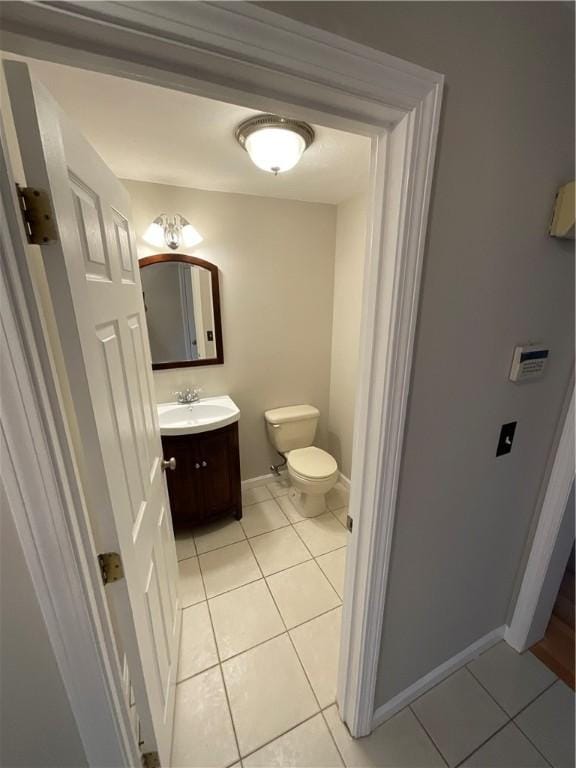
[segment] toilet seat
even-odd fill
[[[323,450],[314,446],[297,449],[290,451],[287,455],[287,461],[289,470],[306,480],[313,481],[325,480],[335,474],[338,470],[337,462],[330,454]]]

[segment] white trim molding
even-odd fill
[[[340,473],[339,482],[343,487],[349,491],[351,486],[351,482],[349,478],[345,476],[341,471]]]
[[[282,471],[280,476],[270,473],[264,475],[246,479],[241,481],[241,486],[243,490],[256,487],[262,486],[272,482],[277,479],[286,477],[286,472]]]
[[[372,137],[371,181],[360,356],[351,489],[350,514],[356,520],[348,556],[343,617],[338,694],[340,713],[354,736],[366,735],[372,729],[375,690],[391,550],[424,247],[443,87],[442,75],[246,3],[29,2],[4,4],[2,46],[7,51],[121,76],[363,134]]]
[[[373,729],[377,727],[452,674],[469,663],[501,640],[504,635],[505,627],[503,626],[484,636],[421,678],[380,707],[375,711],[373,721]]]
[[[540,599],[556,545],[575,475],[575,444],[574,433],[575,415],[574,388],[572,383],[570,401],[544,498],[538,524],[511,621],[506,630],[505,641],[518,652],[522,652],[539,640],[543,636],[546,626],[533,627]],[[568,546],[573,542],[566,542]]]

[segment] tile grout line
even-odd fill
[[[511,720],[515,720],[519,716],[549,690],[558,682],[562,682],[560,678],[556,678],[539,693],[525,705],[515,714],[511,716]]]
[[[486,687],[477,677],[469,667],[469,665],[475,661],[480,657],[476,657],[476,659],[473,659],[458,670],[456,670],[453,674],[464,669],[471,675],[473,679],[488,695],[493,702],[494,702],[501,712],[503,712],[510,721],[512,717],[496,699],[494,696]]]
[[[272,744],[277,740],[287,735],[302,725],[308,722],[316,717],[321,714],[321,711],[318,711],[286,730],[245,755],[242,759],[246,759],[252,756],[261,750],[264,749]]]
[[[418,701],[423,698],[429,693],[434,690],[447,681],[453,676],[460,672],[464,669],[467,669],[467,665],[466,664],[454,670],[444,677],[439,680],[428,688],[422,693],[418,695],[411,701],[405,706],[412,707]],[[473,662],[476,659],[472,659]],[[498,705],[501,710],[502,708]],[[387,719],[392,719],[391,717]]]
[[[318,707],[319,713],[321,709],[318,699],[309,679],[299,655],[295,647],[283,616],[276,601],[259,563],[258,566],[260,568],[263,578],[265,584],[269,594],[274,604],[286,631],[285,632],[297,658],[306,680]],[[306,721],[302,721],[293,726],[294,728]],[[281,736],[277,736],[269,742],[271,743]],[[250,544],[249,545],[256,560],[257,560],[254,552]],[[245,757],[240,753],[241,758]]]
[[[204,553],[198,553],[195,539],[192,536],[196,555],[192,555],[177,562],[197,557],[198,561],[198,568],[201,580],[205,598],[189,606],[182,607],[182,611],[200,604],[206,602],[211,628],[212,636],[218,660],[218,663],[207,668],[189,677],[182,680],[177,683],[184,682],[193,678],[218,666],[225,693],[228,710],[230,716],[240,764],[243,767],[243,759],[266,746],[314,717],[318,714],[321,714],[337,751],[344,765],[345,763],[336,744],[333,736],[323,714],[323,710],[303,664],[285,621],[268,584],[267,579],[257,558],[250,540],[260,535],[264,535],[273,531],[269,531],[250,537],[248,537],[243,527],[242,528],[245,538],[236,543],[246,540],[251,552],[262,576],[261,577],[264,582],[284,627],[285,631],[276,635],[230,657],[227,661],[245,652],[276,638],[286,634],[298,661],[314,698],[319,710],[312,715],[281,734],[277,735],[268,742],[257,749],[243,756],[241,752],[233,714],[223,669],[223,664],[216,636],[210,604],[210,600],[227,593],[259,581],[260,579],[255,580],[239,586],[209,598],[200,559],[200,554],[207,554],[214,549]],[[325,573],[316,559],[333,551],[346,547],[347,543],[341,547],[329,551],[317,556],[310,551],[306,543],[296,530],[297,537],[298,536],[305,548],[310,554],[310,559],[302,562],[307,562],[314,561],[333,591],[336,595],[339,601],[339,605],[332,608],[297,625],[290,629],[294,629],[342,607],[342,599]],[[280,505],[277,501],[277,497],[272,497],[272,500],[276,501],[276,505],[288,522],[286,526],[282,526],[272,530],[279,530],[290,526],[294,528],[294,524],[285,514]],[[274,573],[279,573],[304,563],[299,563]],[[341,524],[334,514],[331,516],[340,524]],[[326,708],[333,706],[336,702],[331,702]],[[225,545],[216,549],[221,549],[231,545]],[[178,660],[178,669],[180,664],[180,657]],[[235,764],[238,761],[234,761],[231,765]],[[328,509],[329,514],[333,511]],[[255,506],[253,504],[246,507]],[[268,574],[271,576],[276,574]]]
[[[341,523],[335,515],[333,510],[328,509],[320,515],[310,518],[306,518],[295,523],[289,518],[278,504],[279,509],[283,513],[287,520],[287,524],[261,533],[250,536],[247,535],[243,528],[242,529],[244,536],[236,541],[214,547],[203,552],[199,552],[196,545],[194,537],[192,536],[195,547],[195,554],[191,554],[178,559],[178,563],[191,559],[205,555],[210,553],[247,540],[251,538],[255,538],[266,535],[290,526],[294,528],[298,525],[308,520],[312,520],[324,514],[331,514],[334,519],[338,522],[345,531],[347,531],[346,527]],[[346,543],[322,553],[316,556],[311,553],[312,557],[319,557],[347,546]],[[304,545],[309,549],[297,530],[295,531]],[[342,506],[340,509],[346,508]]]
[[[210,623],[212,634],[214,644],[218,661],[218,668],[224,691],[227,706],[237,751],[238,759],[241,763],[241,755],[238,737],[230,703],[230,701],[223,670],[221,658],[219,650],[211,612],[209,602],[207,589],[202,568],[198,558],[198,566],[204,592],[206,596],[206,606]],[[230,767],[239,761],[234,760]]]
[[[433,690],[437,688],[452,677],[465,669],[471,674],[473,678],[485,691],[507,719],[505,723],[495,731],[477,747],[458,762],[454,768],[458,768],[461,764],[491,739],[495,735],[507,725],[511,720],[510,716],[503,709],[489,692],[484,687],[469,670],[466,664],[452,672],[446,677],[442,679],[411,702],[407,706],[412,712],[423,729],[429,737],[433,745],[439,753],[448,767],[449,762],[419,717],[413,705]]]
[[[549,766],[552,766],[552,762],[542,753],[540,749],[533,741],[529,734],[524,731],[520,724],[516,722],[516,718],[517,718],[556,684],[557,683],[562,681],[558,677],[542,691],[528,704],[523,707],[511,720],[511,721],[524,736],[527,740],[542,757]]]
[[[237,751],[238,761],[235,761],[229,765],[233,765],[240,760],[241,765],[242,765],[241,761],[242,757],[240,749],[239,741],[231,705],[225,677],[219,648],[213,621],[212,613],[210,609],[209,599],[207,597],[206,601],[208,614],[218,661],[219,671],[223,686],[227,706]],[[202,569],[200,568],[201,575],[206,594],[207,596]]]
[[[264,578],[283,572],[303,563],[312,560],[317,560],[325,555],[332,554],[343,549],[346,549],[348,545],[344,544],[334,549],[329,550],[318,555],[317,556],[310,554],[310,557],[298,563],[288,566],[277,571],[274,571],[268,574]],[[249,541],[249,539],[242,539],[237,542],[219,547],[202,554],[201,556],[230,547]],[[260,535],[264,536],[275,532],[279,530],[283,530],[290,526],[283,526],[282,528],[276,529]],[[193,555],[188,558],[184,558],[177,562],[185,562],[188,560],[196,559],[200,556]],[[240,587],[234,587],[234,588],[226,590],[223,592],[217,594],[224,594],[233,590]],[[251,537],[253,538],[259,538],[258,537]],[[214,595],[215,598],[218,595]],[[190,606],[184,606],[187,607],[192,607]],[[322,567],[319,565],[320,569]]]
[[[210,606],[210,601],[220,596],[244,587],[252,583],[256,583],[259,579],[241,585],[208,599],[202,571],[199,564],[199,569],[206,596],[206,599],[198,602],[208,602],[208,610],[210,618],[213,636],[219,661],[218,664],[209,667],[195,674],[200,674],[217,666],[221,666],[221,674],[225,689],[228,707],[232,722],[241,764],[243,759],[250,756],[314,718],[317,714],[321,714],[337,751],[344,765],[346,765],[345,761],[337,745],[331,730],[326,720],[325,711],[336,704],[333,702],[322,708],[305,669],[297,649],[294,644],[291,634],[292,630],[311,622],[318,618],[338,609],[342,606],[342,599],[319,563],[317,559],[340,549],[346,548],[346,544],[333,550],[317,555],[311,553],[311,558],[300,563],[295,564],[265,576],[263,571],[252,547],[251,540],[268,534],[278,530],[282,530],[290,526],[294,528],[300,523],[305,522],[305,520],[301,520],[295,523],[288,517],[278,502],[278,498],[282,498],[288,494],[283,494],[279,497],[272,496],[272,499],[267,499],[264,501],[276,500],[276,505],[284,515],[288,521],[287,525],[283,525],[271,530],[249,537],[243,529],[245,538],[230,545],[224,545],[201,554],[208,554],[208,552],[224,548],[243,541],[247,541],[251,552],[255,560],[278,613],[285,628],[283,632],[277,634],[229,657],[226,661],[230,660],[269,641],[287,634],[313,695],[319,707],[319,711],[298,723],[246,755],[242,756],[240,750],[228,695],[222,669],[222,662],[219,649],[217,644]],[[307,562],[313,560],[319,568],[340,600],[340,605],[329,609],[289,629],[288,628],[275,600],[274,596],[271,592],[267,579],[275,574],[284,572]],[[540,751],[530,738],[515,721],[523,712],[534,703],[558,682],[558,678],[554,679],[546,688],[541,691],[514,715],[512,716],[508,714],[490,692],[469,668],[467,664],[439,682],[438,685],[447,680],[463,668],[470,672],[473,678],[502,712],[506,718],[506,722],[457,764],[459,766],[477,752],[503,730],[512,723],[541,756],[547,765],[549,764],[547,759]],[[415,718],[429,738],[434,748],[440,756],[444,763],[448,764],[443,754],[426,728],[417,715],[412,706],[418,699],[416,699],[404,708],[410,709]],[[310,551],[307,544],[296,529],[296,534],[308,551]],[[331,513],[338,523],[342,525],[341,521],[336,516],[333,511],[328,507],[327,512]],[[252,506],[263,502],[257,502],[247,506],[248,509]],[[183,682],[197,675],[194,675],[179,682]],[[191,559],[194,555],[187,558],[182,558],[182,560]],[[183,610],[194,606],[186,606]]]
[[[283,573],[306,563],[316,562],[323,575],[327,580],[339,599],[341,604],[343,603],[343,599],[332,584],[330,580],[323,570],[321,565],[317,563],[317,559],[312,556],[306,560],[287,567],[279,571],[276,571],[265,576],[256,578],[232,588],[223,591],[209,597],[207,595],[199,600],[188,605],[181,606],[181,610],[186,610],[208,600],[212,600],[240,589],[263,579],[266,580],[278,574]],[[331,552],[339,551],[347,548],[346,545],[338,549]],[[307,619],[304,623],[313,619]],[[201,574],[201,569],[199,565],[199,570]],[[330,552],[325,554],[332,554]],[[299,624],[294,626],[301,626]]]
[[[453,767],[455,768],[460,768],[464,762],[474,755],[496,736],[513,722],[511,719],[509,719],[499,727],[488,737],[479,744],[473,751],[468,754]]]
[[[214,664],[212,664],[177,682],[179,684],[197,676],[203,672],[213,668],[219,663],[223,664],[231,660],[272,640],[295,629],[299,628],[320,618],[334,611],[341,609],[343,605],[338,605],[299,624],[289,629],[285,629],[238,652]],[[283,623],[284,627],[286,627],[282,615],[278,609],[273,597],[271,597]],[[258,582],[250,582],[253,584]],[[193,608],[197,606],[189,606]],[[257,581],[263,581],[262,579]],[[199,603],[195,605],[201,605]]]
[[[347,765],[336,743],[325,717],[325,712],[333,707],[338,708],[336,701],[326,706],[297,724],[293,726],[251,752],[246,754],[243,759],[250,757],[271,744],[278,739],[279,739],[295,730],[302,725],[310,721],[320,715],[323,719],[340,758],[344,767],[347,768]]]
[[[464,757],[454,768],[460,768],[464,762],[472,757],[476,754],[494,738],[505,729],[511,725],[517,728],[517,729],[535,749],[549,768],[553,768],[547,759],[526,735],[516,724],[512,718],[510,718],[490,736],[486,739],[469,754]]]
[[[465,667],[470,673],[475,680],[497,705],[508,718],[508,723],[513,722],[519,730],[542,757],[548,763],[547,759],[536,745],[532,741],[528,735],[523,730],[520,725],[515,723],[515,719],[553,686],[559,679],[558,677],[548,685],[516,713],[514,715],[510,715],[496,699],[490,691],[466,664]],[[493,734],[494,735],[499,732],[500,729]],[[471,660],[468,664],[472,664]]]
[[[344,767],[347,768],[347,764],[342,753],[339,748],[333,733],[327,721],[325,713],[327,709],[331,708],[331,706],[335,706],[337,710],[337,716],[340,718],[339,708],[337,702],[336,703],[327,707],[321,711],[321,715],[337,753]]]
[[[412,714],[415,718],[417,722],[428,737],[433,747],[439,755],[442,760],[447,768],[449,768],[449,763],[447,759],[434,740],[431,734],[420,719],[410,703],[405,708],[401,710],[395,714],[400,714],[404,709],[408,709]],[[392,720],[395,715],[387,721]],[[382,723],[383,726],[385,723]]]
[[[265,583],[271,598],[280,616],[282,622],[285,627],[288,638],[307,682],[318,707],[318,711],[321,712],[321,706],[315,691],[309,678],[299,654],[291,636],[290,632],[270,587],[270,586],[264,577]]]
[[[515,725],[546,762],[549,764],[547,759],[529,737],[514,720],[518,716],[556,683],[556,679],[513,716],[509,715],[494,697],[491,693],[468,667],[474,660],[456,670],[447,677],[440,681],[434,686],[417,698],[407,706],[412,712],[423,729],[429,737],[437,751],[438,751],[447,765],[449,765],[444,755],[423,723],[418,716],[416,710],[412,707],[419,699],[424,697],[428,693],[464,669],[468,671],[474,680],[488,695],[493,702],[506,717],[506,721],[489,736],[456,764],[455,768],[459,768],[464,762],[484,746],[493,738],[511,723]]]
[[[504,708],[496,698],[489,688],[486,687],[480,678],[475,675],[473,670],[469,668],[471,663],[472,664],[481,657],[477,655],[476,659],[473,659],[459,669],[466,669],[478,684],[488,695],[492,700],[510,720],[514,720],[522,712],[533,703],[544,693],[553,686],[556,680],[554,680],[532,699],[520,709],[518,711],[515,715],[512,715],[504,709]],[[503,639],[499,642],[505,642]],[[486,654],[489,651],[485,651]]]

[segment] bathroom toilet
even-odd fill
[[[313,445],[320,412],[312,405],[296,405],[269,410],[264,413],[269,439],[276,450],[286,458],[288,473],[291,483],[290,498],[304,516],[313,518],[326,510],[325,496],[336,483],[339,477],[337,462],[329,453]]]

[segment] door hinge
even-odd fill
[[[16,184],[27,239],[30,244],[42,245],[57,241],[58,235],[49,194],[45,191],[30,187],[23,187]]]
[[[124,574],[123,567],[120,555],[114,552],[110,552],[106,553],[98,554],[98,558],[103,584],[106,585],[124,578]]]
[[[158,752],[150,752],[142,754],[142,764],[143,768],[161,768],[161,766]]]
[[[353,518],[349,515],[347,515],[346,520],[346,527],[350,533],[353,529]]]

